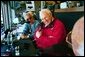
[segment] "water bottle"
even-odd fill
[[[7,44],[10,45],[10,32],[8,32],[7,39]]]

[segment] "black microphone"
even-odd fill
[[[43,27],[44,23],[42,21],[39,25],[39,31],[41,31]]]

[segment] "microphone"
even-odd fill
[[[44,23],[42,21],[39,25],[39,26],[38,30],[41,31],[43,27]]]

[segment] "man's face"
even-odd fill
[[[29,22],[31,21],[31,16],[30,15],[26,15],[26,21],[30,21]]]
[[[52,17],[45,13],[42,13],[41,21],[46,25],[49,25],[51,23]]]

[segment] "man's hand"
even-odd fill
[[[36,33],[36,37],[39,38],[41,36],[42,32],[43,31],[37,31]]]

